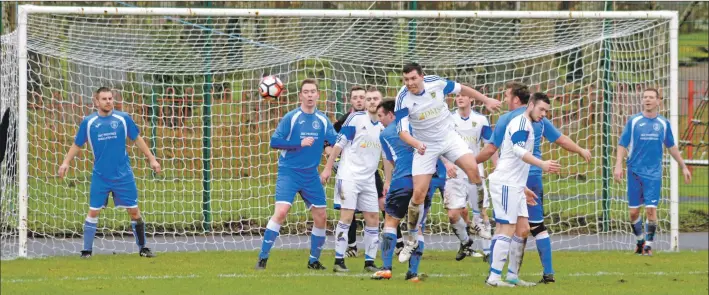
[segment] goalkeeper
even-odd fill
[[[85,117],[80,125],[74,141],[58,171],[59,177],[64,177],[68,171],[70,162],[80,151],[82,146],[88,142],[93,152],[94,158],[89,200],[89,211],[84,226],[84,242],[81,258],[91,258],[93,242],[97,228],[99,213],[107,204],[109,192],[113,195],[114,203],[117,208],[125,208],[131,217],[131,225],[141,257],[156,257],[146,245],[145,225],[138,207],[138,193],[127,150],[128,139],[134,142],[142,153],[148,158],[150,166],[156,173],[160,173],[161,169],[160,165],[140,135],[139,130],[132,118],[127,113],[114,110],[113,95],[110,89],[106,87],[101,87],[95,92],[94,101],[98,111]]]

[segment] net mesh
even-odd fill
[[[560,176],[544,175],[546,224],[553,233],[555,249],[628,249],[635,241],[628,219],[624,183],[615,183],[603,174],[603,152],[613,165],[616,142],[628,117],[640,111],[641,88],[652,85],[669,95],[669,21],[648,19],[460,19],[244,17],[91,16],[32,14],[28,20],[28,46],[29,252],[31,256],[72,254],[81,250],[81,236],[88,203],[92,155],[86,148],[73,163],[69,177],[59,180],[55,174],[84,116],[94,111],[91,92],[104,85],[113,89],[118,108],[131,114],[165,171],[154,176],[136,147],[129,148],[139,191],[140,203],[152,248],[163,251],[237,249],[258,249],[267,222],[272,214],[278,152],[269,149],[270,137],[281,116],[298,105],[297,85],[303,78],[316,77],[322,93],[318,108],[334,119],[347,111],[346,92],[352,85],[374,85],[382,89],[385,97],[393,97],[402,85],[399,70],[405,62],[416,61],[424,65],[426,72],[466,83],[495,98],[501,98],[505,81],[515,80],[527,83],[532,90],[546,92],[553,98],[551,118],[557,128],[595,155],[591,163],[545,142],[544,159],[559,159],[564,167]],[[108,207],[101,214],[94,252],[136,252],[126,212]],[[2,226],[3,258],[16,256],[17,220],[15,168],[3,162]],[[296,200],[276,246],[284,248],[308,247],[312,221],[302,201]],[[16,35],[2,36],[2,105],[17,110]],[[447,249],[458,248],[439,197],[435,197],[428,228],[431,243]],[[669,249],[669,171],[665,171],[657,248]],[[258,97],[258,83],[263,74],[277,74],[287,87],[284,95],[273,101]],[[328,210],[328,230],[334,228],[337,212]],[[605,181],[609,186],[607,208],[602,199]],[[603,234],[603,212],[608,212],[608,231]],[[332,184],[327,185],[328,203],[332,202]],[[661,112],[668,114],[669,98]],[[489,115],[493,125],[499,114]],[[604,97],[611,103],[604,111]],[[15,137],[7,146],[17,146]]]

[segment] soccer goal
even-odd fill
[[[165,170],[161,175],[153,174],[136,147],[130,151],[150,247],[158,251],[249,250],[257,248],[273,209],[277,152],[268,148],[271,135],[280,117],[298,105],[297,84],[304,78],[318,78],[320,91],[319,109],[334,119],[347,111],[347,91],[352,85],[377,86],[390,98],[402,85],[399,68],[409,60],[423,64],[425,72],[467,83],[491,97],[502,98],[503,84],[513,79],[553,97],[551,119],[559,129],[594,154],[591,164],[546,142],[543,157],[559,159],[564,167],[560,176],[544,176],[546,225],[550,228],[555,249],[593,250],[598,249],[630,250],[635,241],[628,219],[625,183],[614,183],[612,169],[618,137],[629,115],[639,112],[643,87],[657,87],[665,99],[661,111],[678,135],[678,13],[667,11],[602,12],[495,11],[385,11],[75,7],[19,6],[18,30],[2,37],[1,68],[2,109],[11,108],[11,129],[6,158],[1,165],[1,259],[76,254],[81,250],[82,229],[88,205],[92,155],[85,149],[73,163],[68,178],[59,179],[56,172],[77,131],[81,118],[93,111],[92,92],[102,85],[113,89],[118,108],[131,114]],[[678,250],[678,165],[672,160],[665,170],[656,250]],[[94,253],[136,252],[127,214],[110,206],[101,212]],[[275,246],[282,248],[308,248],[311,220],[303,202],[297,200]],[[426,233],[434,248],[457,249],[440,197],[436,194]],[[277,75],[287,86],[280,99],[264,100],[258,96],[258,82],[264,74]],[[336,222],[336,211],[329,211],[329,232]],[[333,195],[331,183],[326,189],[330,203]],[[327,245],[330,249],[334,240],[330,231]],[[493,125],[499,114],[489,115]]]

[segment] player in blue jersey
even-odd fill
[[[657,214],[656,210],[661,200],[663,145],[669,149],[670,154],[681,167],[686,184],[691,182],[691,173],[685,164],[676,144],[670,123],[667,119],[658,113],[662,101],[656,88],[648,88],[643,91],[643,111],[630,117],[620,138],[617,150],[614,178],[620,182],[623,177],[623,168],[622,161],[628,152],[627,167],[627,189],[628,203],[633,232],[637,238],[635,254],[652,255],[652,245],[657,227]],[[647,221],[645,229],[645,235],[643,238],[643,227],[639,207],[644,205]]]
[[[527,227],[522,227],[520,232],[516,233],[523,241],[522,246],[526,245],[528,234],[531,233],[536,240],[537,248],[543,268],[543,276],[539,283],[550,283],[555,281],[553,276],[551,240],[544,224],[542,173],[542,169],[531,164],[526,186],[537,198],[535,202],[530,201],[527,206],[529,218]],[[542,159],[541,143],[543,137],[567,150],[578,154],[588,163],[591,159],[591,153],[587,150],[580,147],[568,137],[560,133],[546,117],[538,122],[532,122],[534,133],[534,145],[533,154],[537,159]],[[505,97],[511,112],[520,112],[527,107],[525,102],[529,99],[530,94],[527,86],[519,82],[511,81],[506,84]],[[488,146],[481,152],[482,156],[477,159],[484,161],[489,157],[497,152],[497,146]],[[519,270],[523,258],[519,258],[519,262],[510,260],[514,268]]]
[[[308,269],[323,270],[327,269],[320,263],[319,258],[325,241],[326,227],[326,199],[324,189],[320,182],[320,178],[317,168],[320,162],[326,143],[334,144],[337,136],[332,125],[326,116],[315,108],[319,95],[316,79],[306,79],[301,82],[299,96],[301,102],[300,107],[286,114],[279,123],[271,139],[270,147],[280,150],[276,186],[274,214],[268,223],[265,231],[256,269],[265,269],[270,251],[278,237],[281,225],[284,221],[297,193],[299,193],[312,213],[314,224],[311,234],[311,245]]]
[[[147,158],[150,166],[156,173],[160,173],[161,169],[160,165],[141,136],[135,123],[127,113],[114,110],[113,95],[110,89],[106,87],[101,87],[95,93],[93,99],[98,111],[85,117],[81,123],[73,143],[59,168],[58,175],[63,178],[68,171],[69,165],[73,159],[80,151],[82,146],[88,142],[93,152],[94,158],[89,200],[89,211],[84,226],[84,242],[81,258],[91,258],[93,242],[96,232],[100,210],[107,205],[109,193],[113,196],[115,207],[126,209],[131,219],[131,225],[141,257],[156,257],[146,245],[145,226],[138,207],[138,193],[127,150],[128,139],[134,142],[139,149]]]
[[[372,275],[371,279],[390,279],[392,275],[392,263],[397,241],[397,228],[402,218],[406,215],[410,200],[413,196],[412,167],[414,149],[399,138],[395,118],[395,103],[392,99],[380,103],[377,114],[381,123],[386,127],[379,137],[387,160],[394,163],[393,175],[386,175],[386,179],[392,179],[385,201],[385,218],[381,245],[383,266],[381,270]],[[424,247],[424,239],[422,232],[425,221],[425,216],[431,204],[431,194],[429,194],[423,204],[425,208],[422,213],[417,225],[419,229],[417,237],[419,246],[409,259],[409,268],[405,279],[416,283],[424,278],[417,273]],[[442,190],[444,184],[439,184]]]

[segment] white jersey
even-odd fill
[[[522,159],[523,155],[527,152],[532,153],[534,145],[534,131],[531,120],[527,117],[523,111],[513,111],[501,116],[495,129],[493,137],[493,143],[499,148],[500,153],[496,168],[490,176],[490,181],[511,187],[525,187],[530,168],[530,164],[525,163]]]
[[[459,93],[461,88],[461,84],[436,76],[424,76],[424,89],[422,93],[416,94],[410,93],[405,86],[399,91],[395,105],[397,119],[400,119],[397,124],[397,132],[408,131],[417,139],[426,143],[434,143],[439,142],[452,130],[453,124],[448,106],[445,100],[445,96],[451,93]]]
[[[384,157],[379,136],[384,127],[378,122],[372,122],[370,118],[366,112],[361,111],[351,113],[341,128],[336,145],[343,149],[337,175],[337,179],[355,180],[368,180],[372,179],[379,165],[380,158]]]
[[[480,151],[480,148],[483,143],[489,143],[489,139],[492,132],[488,119],[483,115],[472,110],[468,117],[463,117],[459,111],[453,111],[452,115],[455,131],[460,135],[474,155],[478,155]],[[467,179],[467,174],[458,166],[457,177],[455,178]],[[482,163],[479,163],[478,166],[481,176],[484,176],[484,167]]]

